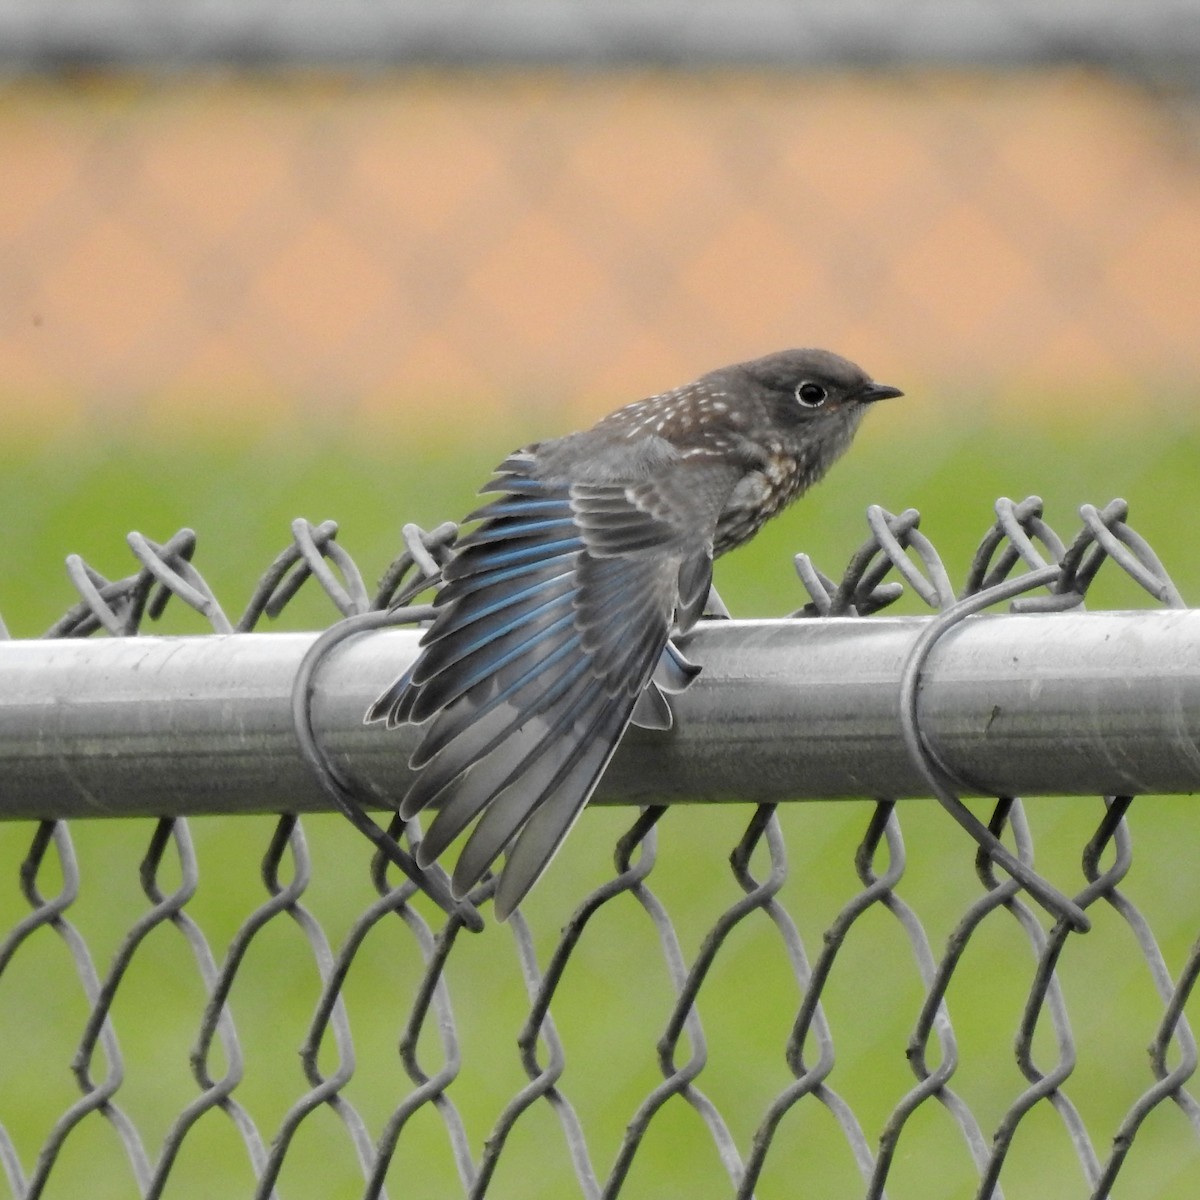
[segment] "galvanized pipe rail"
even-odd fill
[[[0,642],[0,819],[324,810],[330,802],[298,752],[290,696],[298,666],[318,634],[252,634]],[[1185,793],[1200,790],[1200,610],[975,615],[940,637],[923,665],[918,704],[920,730],[931,753],[967,795]],[[674,700],[677,724],[668,734],[631,730],[600,787],[597,802],[618,803],[921,796],[930,793],[901,730],[900,681],[918,639],[934,617],[707,622],[688,638],[687,654],[705,668],[694,687]],[[404,791],[412,731],[365,727],[361,717],[370,701],[414,656],[419,631],[407,629],[356,634],[334,648],[317,673],[312,713],[315,736],[332,762],[385,805]]]

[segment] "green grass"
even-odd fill
[[[134,569],[122,536],[132,528],[160,541],[185,524],[199,532],[197,565],[234,618],[297,517],[332,518],[371,586],[396,552],[403,521],[430,526],[472,508],[474,490],[505,451],[538,431],[479,428],[406,446],[365,446],[327,431],[236,447],[212,438],[192,446],[133,438],[5,445],[0,452],[0,612],[14,637],[37,636],[74,601],[61,561],[74,551],[110,578]],[[815,494],[718,567],[718,586],[735,615],[782,615],[806,601],[789,561],[801,549],[834,577],[866,535],[864,507],[918,508],[957,585],[991,517],[996,496],[1042,495],[1050,524],[1069,541],[1079,504],[1128,498],[1133,527],[1149,538],[1187,597],[1200,592],[1192,519],[1200,493],[1200,433],[1166,410],[1128,437],[1119,413],[970,423],[894,408],[868,424],[851,456]],[[628,896],[600,912],[572,958],[553,1010],[567,1065],[560,1085],[585,1120],[594,1167],[607,1175],[629,1118],[659,1078],[655,1052],[674,998],[657,931]],[[697,1083],[718,1105],[743,1153],[767,1105],[790,1078],[781,1053],[801,996],[777,929],[760,913],[740,926],[720,953],[699,1001],[709,1062]],[[893,915],[876,908],[853,927],[824,1002],[839,1054],[830,1084],[852,1104],[871,1143],[913,1080],[903,1053],[923,995],[913,950]],[[1149,1079],[1144,1053],[1162,1009],[1125,924],[1106,908],[1089,938],[1072,940],[1060,972],[1078,1043],[1079,1067],[1068,1088],[1105,1156],[1107,1140]],[[47,1131],[78,1095],[69,1070],[86,1010],[73,961],[51,929],[28,941],[0,981],[0,1118],[28,1171]],[[186,1063],[205,997],[199,970],[180,930],[166,925],[150,933],[120,990],[113,1014],[127,1073],[116,1100],[138,1125],[152,1159],[172,1118],[196,1093]],[[297,1056],[319,992],[313,952],[303,929],[284,915],[254,940],[231,998],[246,1064],[238,1095],[268,1139],[306,1085]],[[455,947],[448,970],[464,1065],[453,1090],[476,1158],[502,1107],[525,1082],[515,1042],[528,1006],[510,930],[496,927]],[[1010,1052],[1034,959],[1011,917],[996,913],[973,940],[949,994],[961,1065],[953,1083],[980,1118],[986,1138],[1024,1083]],[[420,973],[413,942],[394,918],[369,934],[345,986],[358,1063],[347,1092],[374,1137],[409,1086],[395,1051]],[[687,962],[718,916],[740,896],[724,862],[749,814],[735,809],[680,807],[660,822],[654,889],[670,911]],[[859,888],[852,860],[870,813],[869,803],[789,805],[783,815],[791,868],[782,896],[814,957],[829,923]],[[1178,973],[1196,933],[1200,890],[1186,836],[1190,800],[1145,797],[1133,808],[1134,866],[1125,886],[1153,924],[1170,971]],[[149,906],[136,877],[151,821],[73,824],[82,877],[80,901],[69,910],[103,977],[124,933]],[[201,886],[188,907],[220,961],[237,928],[265,896],[256,871],[274,821],[256,817],[193,820]],[[934,805],[915,801],[902,806],[908,867],[899,893],[919,914],[935,954],[977,890],[969,845]],[[857,1170],[828,1112],[808,1100],[785,1118],[758,1195],[856,1195]],[[712,1142],[693,1110],[673,1099],[654,1122],[626,1194],[641,1198],[727,1196]],[[542,968],[577,897],[609,873],[613,842],[634,814],[599,808],[587,815],[527,907]],[[336,948],[370,900],[366,846],[338,817],[305,819],[313,877],[304,899]],[[947,1113],[927,1105],[904,1139],[888,1194],[895,1198],[969,1195],[974,1168]],[[491,1195],[524,1199],[578,1195],[555,1117],[540,1104],[518,1123]],[[282,1196],[353,1196],[359,1173],[344,1129],[324,1111],[302,1125],[280,1183]],[[226,1119],[210,1113],[187,1142],[169,1196],[247,1195],[252,1172]],[[110,1127],[92,1116],[71,1136],[47,1196],[128,1197],[135,1190]],[[1198,1165],[1179,1115],[1160,1113],[1136,1145],[1125,1196],[1193,1196]],[[1066,888],[1079,887],[1078,853],[1101,815],[1099,800],[1029,801],[1041,869]],[[442,1123],[424,1112],[404,1132],[392,1174],[394,1195],[450,1196],[458,1186]],[[1021,1131],[1011,1164],[1012,1195],[1044,1194],[1045,1180],[1079,1178],[1061,1122],[1040,1112]],[[31,828],[12,825],[0,836],[0,920],[6,930],[27,910],[15,886]],[[1137,607],[1149,601],[1110,564],[1097,579],[1093,607]],[[333,608],[311,591],[277,627],[324,627]],[[444,1053],[432,1028],[419,1045],[426,1070],[437,1070]],[[198,617],[168,612],[164,632],[198,632]],[[1057,1054],[1045,1021],[1036,1039],[1038,1062],[1053,1064]],[[38,886],[53,895],[57,871],[49,865]],[[331,1070],[337,1054],[323,1045],[321,1068]],[[685,1036],[677,1060],[696,1049]]]
[[[465,515],[475,504],[475,490],[507,449],[537,435],[533,426],[512,430],[486,426],[426,434],[409,445],[368,445],[332,431],[292,432],[247,445],[224,444],[212,435],[193,444],[127,437],[105,441],[101,431],[45,444],[6,443],[0,449],[0,507],[7,519],[0,550],[0,612],[14,636],[36,636],[75,599],[61,565],[74,552],[111,578],[134,569],[123,536],[133,528],[158,541],[187,525],[199,533],[198,566],[230,613],[238,613],[270,558],[290,540],[290,522],[297,517],[338,520],[341,539],[372,585],[399,547],[399,529],[408,520],[427,527]],[[944,414],[921,413],[911,422],[897,406],[867,424],[853,450],[826,482],[742,549],[717,565],[718,585],[735,614],[749,616],[781,615],[803,599],[787,564],[801,549],[835,577],[868,531],[862,514],[872,502],[896,512],[911,506],[923,512],[922,530],[935,542],[957,585],[993,515],[995,497],[1042,496],[1048,522],[1067,540],[1079,529],[1078,506],[1122,496],[1131,501],[1131,521],[1185,584],[1195,559],[1188,514],[1200,491],[1196,470],[1200,431],[1174,408],[1142,415],[1136,438],[1114,429],[1116,421],[1057,418],[1038,427],[1025,415],[1011,426],[966,419],[947,425]],[[1101,606],[1142,601],[1105,572],[1097,596]]]

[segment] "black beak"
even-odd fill
[[[898,388],[886,384],[870,383],[858,393],[859,402],[870,403],[889,398],[901,397],[905,394]]]

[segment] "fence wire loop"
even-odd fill
[[[183,553],[176,553],[169,543],[164,547],[134,531],[128,535],[129,545],[135,556],[149,574],[159,585],[148,606],[148,616],[158,620],[169,597],[176,597],[210,621],[215,631],[223,633],[233,633],[233,628],[212,591],[190,561],[195,548],[195,535],[189,530],[190,537]]]
[[[442,569],[449,559],[458,536],[459,528],[455,522],[445,522],[428,532],[411,523],[402,526],[402,538],[406,549],[392,563],[382,577],[373,604],[375,608],[397,608],[410,603],[416,596],[440,583]],[[411,571],[412,578],[404,582]]]
[[[350,637],[363,632],[412,622],[430,614],[425,607],[363,612],[348,617],[321,635],[305,654],[293,683],[292,700],[293,723],[302,755],[323,789],[341,813],[419,888],[450,916],[458,916],[473,933],[483,931],[483,918],[469,901],[455,899],[451,891],[449,877],[439,863],[423,869],[389,832],[377,824],[367,813],[359,798],[368,799],[365,789],[343,775],[321,748],[313,730],[311,707],[315,689],[315,676],[321,662],[335,647]]]
[[[1173,607],[1185,608],[1185,602],[1166,572],[1165,568],[1146,542],[1125,524],[1127,506],[1123,502],[1113,502],[1119,505],[1119,516],[1109,515],[1109,509],[1102,513],[1090,504],[1081,505],[1080,514],[1087,530],[1094,538],[1099,548],[1160,603]]]
[[[912,508],[895,517],[878,506],[872,505],[867,508],[867,520],[881,552],[879,567],[886,571],[885,562],[894,567],[925,603],[934,608],[944,607],[953,600],[953,589],[940,558],[927,538],[919,532],[920,514]],[[913,549],[924,571],[923,575],[905,552]],[[864,583],[872,578],[869,570],[864,577]]]
[[[333,528],[318,542],[315,528],[307,521],[299,519],[292,523],[293,535],[304,565],[295,571],[297,588],[310,573],[321,585],[326,594],[332,599],[344,616],[350,616],[367,610],[369,601],[364,582],[355,563],[336,541],[337,526],[332,522],[326,523]],[[339,580],[330,569],[329,563],[335,564],[343,577],[344,583]],[[276,604],[281,607],[282,599],[277,597]]]
[[[867,588],[861,586],[861,576],[851,589],[849,601],[840,597],[841,585],[815,567],[807,553],[797,553],[792,561],[797,575],[811,598],[809,603],[790,615],[794,617],[806,617],[854,614],[862,616],[869,615],[890,605],[900,598],[904,590],[901,584],[894,581]]]
[[[1082,933],[1091,927],[1089,920],[1079,907],[1011,853],[963,803],[956,792],[975,789],[966,781],[956,779],[939,759],[920,725],[918,704],[921,671],[939,639],[969,615],[1022,593],[1055,582],[1061,573],[1058,565],[1049,565],[1015,578],[1007,579],[950,606],[931,622],[917,639],[902,671],[900,699],[902,724],[906,743],[913,761],[942,805],[971,836],[1049,911]]]
[[[179,571],[189,564],[196,547],[196,534],[185,527],[161,546],[134,534],[130,535],[130,548],[144,567],[140,572],[117,581],[110,581],[75,554],[67,558],[67,574],[83,599],[46,632],[45,637],[87,637],[103,627],[111,636],[127,636],[136,632],[144,616],[158,620],[175,591],[173,584],[180,583],[201,615],[210,616],[221,611],[207,587],[197,573],[191,578],[200,585],[192,587]]]
[[[960,594],[965,597],[995,586],[1007,578],[1019,562],[1031,570],[1038,570],[1049,564],[1033,543],[1033,538],[1038,538],[1049,552],[1053,563],[1061,563],[1065,550],[1060,539],[1042,518],[1044,506],[1040,497],[1030,496],[1018,504],[1004,496],[998,499],[995,506],[997,520],[978,548]],[[1064,607],[1074,606],[1082,598],[1072,594]],[[1038,597],[1039,602],[1048,598]]]

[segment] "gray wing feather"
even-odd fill
[[[475,821],[452,876],[458,896],[479,881],[506,846],[510,849],[497,894],[497,914],[505,917],[539,877],[591,794],[629,722],[668,729],[672,715],[663,691],[681,691],[698,671],[667,640],[678,608],[689,615],[711,579],[711,537],[720,505],[696,515],[685,502],[696,494],[669,477],[630,484],[575,484],[537,478],[537,453],[520,453],[507,460],[486,490],[502,494],[471,516],[479,526],[461,542],[445,571],[434,623],[424,636],[418,661],[371,708],[368,719],[424,721],[423,734],[410,762],[418,774],[400,807],[406,817],[434,804],[439,808],[417,855],[426,866]],[[710,475],[700,495],[727,494],[734,477],[714,483]]]

